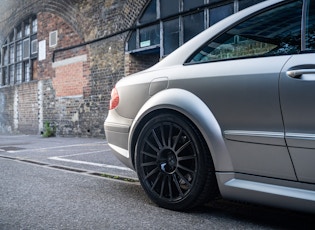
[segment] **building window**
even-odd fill
[[[252,5],[256,4],[260,2],[262,2],[262,0],[239,0],[239,8],[238,6],[239,10],[240,10],[244,9]]]
[[[33,33],[37,33],[37,18],[34,18],[32,21],[32,31]]]
[[[193,14],[183,17],[184,41],[185,42],[189,40],[197,34],[203,31],[205,28],[203,23],[199,23],[204,19],[204,13],[202,12],[198,12],[200,13]]]
[[[28,82],[32,80],[32,74],[33,76],[31,65],[32,62],[37,59],[37,20],[36,16],[32,16],[23,21],[14,28],[12,30],[5,42],[1,47],[0,66],[0,86],[19,84],[24,82]]]
[[[22,37],[22,27],[20,24],[17,28],[17,32],[16,39],[21,39]]]
[[[142,24],[149,22],[151,22],[157,20],[156,2],[158,0],[152,0],[148,5],[146,9],[144,14],[142,14],[141,18],[140,16],[139,22]]]
[[[10,63],[14,63],[14,58],[15,54],[14,49],[14,44],[10,45]]]
[[[16,61],[18,62],[22,60],[22,41],[21,41],[17,43],[16,48]]]
[[[31,80],[30,77],[30,67],[29,62],[24,62],[24,80],[27,82]]]
[[[136,28],[131,32],[126,45],[126,52],[133,54],[142,54],[155,53],[162,57],[167,55],[205,29],[237,11],[245,8],[251,5],[264,1],[265,0],[193,0],[175,0],[171,1],[167,0],[151,0],[139,18],[136,23]]]
[[[163,38],[164,50],[164,54],[168,54],[170,53],[179,46],[179,35],[180,31],[179,20],[178,18],[171,20],[163,23],[164,27],[164,34]]]
[[[154,25],[152,26],[151,26],[144,28],[140,30],[140,48],[156,45],[160,44],[159,25]]]
[[[210,9],[209,17],[210,21],[210,26],[215,24],[216,23],[232,14],[233,14],[234,10],[234,4],[232,3],[230,4],[228,4],[221,6]]]
[[[29,36],[30,34],[30,25],[28,21],[26,21],[24,27],[24,34],[25,36]]]
[[[33,39],[35,40],[32,40],[31,45],[31,54],[33,55],[37,53],[38,47],[38,43],[37,39]]]
[[[10,65],[9,68],[9,79],[10,77],[9,82],[10,84],[14,84],[14,65]]]
[[[23,41],[23,59],[28,59],[30,56],[30,39],[28,38],[24,40]]]
[[[4,65],[8,65],[9,61],[8,62],[9,58],[8,60],[9,57],[8,52],[8,47],[7,46],[3,48],[4,60],[3,61]]]
[[[16,82],[17,84],[22,83],[22,63],[18,63],[16,66]]]

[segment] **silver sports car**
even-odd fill
[[[141,185],[149,197],[159,206],[175,210],[185,210],[202,204],[218,196],[228,199],[234,199],[313,212],[315,211],[315,0],[268,0],[237,13],[219,22],[192,39],[154,66],[142,72],[126,77],[118,82],[112,92],[109,113],[104,125],[108,142],[113,151],[122,162],[137,172]]]

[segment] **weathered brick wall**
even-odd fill
[[[148,68],[152,66],[158,62],[160,58],[159,56],[161,55],[157,54],[150,54],[140,55],[130,54],[126,54],[125,57],[125,75],[129,75],[143,70]]]
[[[52,67],[52,63],[53,53],[56,49],[67,47],[77,44],[83,43],[84,41],[73,28],[71,28],[69,24],[66,23],[64,19],[52,13],[45,12],[41,12],[37,14],[38,24],[38,29],[37,38],[39,42],[45,40],[46,42],[46,59],[38,62],[38,70],[39,78],[42,79],[53,78],[55,73]],[[59,55],[61,59],[73,57],[82,54],[86,53],[86,50],[79,49],[74,49],[69,52],[65,52]],[[49,47],[49,33],[58,30],[58,39],[56,47]],[[58,59],[58,55],[55,59],[56,60]]]
[[[104,135],[103,124],[108,112],[109,103],[111,90],[117,81],[124,76],[124,36],[116,36],[116,37],[103,41],[92,44],[90,49],[91,55],[90,73],[91,81],[91,92],[89,97],[85,97],[86,104],[85,105],[86,110],[82,114],[82,118],[85,122],[85,127],[90,127],[89,132],[84,130],[94,136],[97,135]]]
[[[45,81],[45,86],[43,90],[44,97],[43,116],[43,121],[48,121],[56,127],[57,135],[81,135],[81,129],[84,128],[80,125],[81,121],[78,113],[85,113],[80,107],[84,104],[84,96],[89,95],[89,74],[90,72],[88,47],[83,46],[57,53],[55,50],[83,43],[84,41],[78,33],[67,23],[60,17],[51,13],[39,13],[38,20],[38,27],[40,32],[38,34],[38,41],[46,40],[47,59],[39,62],[39,74],[42,79],[50,79],[50,81]],[[58,30],[58,45],[55,47],[49,47],[49,32]],[[54,63],[52,61],[54,54]]]
[[[41,98],[40,103],[42,123],[46,121],[51,122],[55,125],[54,121],[56,121],[59,113],[60,112],[56,110],[56,100],[55,91],[52,84],[52,79],[44,79],[46,80],[41,80],[39,83],[39,95],[41,95]],[[43,127],[42,125],[41,128]],[[42,131],[44,130],[39,130]]]
[[[29,82],[15,87],[16,92],[15,95],[15,101],[14,103],[18,106],[17,110],[14,115],[15,122],[17,130],[22,133],[27,134],[38,134],[39,119],[38,118],[39,113],[38,100],[38,87],[37,82]]]
[[[0,18],[0,45],[16,25],[31,15],[37,15],[38,23],[38,31],[37,36],[38,42],[46,40],[46,59],[35,62],[34,67],[33,81],[19,85],[0,88],[0,132],[40,133],[43,128],[43,122],[48,121],[55,125],[57,129],[57,135],[98,136],[104,136],[103,124],[107,115],[111,89],[117,81],[127,74],[141,70],[152,65],[156,58],[152,56],[152,62],[144,62],[141,66],[141,60],[134,57],[125,56],[124,46],[129,32],[105,39],[101,38],[126,29],[133,25],[136,19],[148,0],[62,0],[28,0],[24,1],[12,0],[9,5],[11,11],[4,11]],[[49,48],[49,32],[58,30],[58,46],[53,48]],[[63,51],[56,52],[55,50],[76,45],[80,46]],[[72,59],[78,57],[85,57],[77,62]],[[96,39],[101,39],[89,44],[83,44]],[[135,64],[129,62],[134,60]],[[52,61],[54,53],[54,62]]]
[[[14,132],[14,105],[14,99],[15,93],[13,87],[7,87],[0,90],[0,133],[10,133]]]
[[[74,96],[83,95],[83,89],[87,84],[87,79],[83,77],[83,62],[77,62],[75,63],[61,66],[56,68],[55,71],[55,76],[52,80],[53,86],[56,92],[56,96],[59,97],[63,97]]]
[[[87,46],[89,56],[89,61],[85,64],[88,68],[90,72],[87,76],[88,82],[83,89],[83,102],[80,103],[79,98],[67,98],[67,100],[62,99],[63,105],[67,105],[67,109],[62,111],[69,111],[67,114],[63,113],[58,114],[62,117],[58,125],[59,135],[101,136],[104,136],[103,124],[107,114],[111,90],[117,81],[125,75],[125,54],[124,50],[127,32],[107,39],[102,39]],[[123,30],[131,26],[142,8],[146,1],[103,1],[95,2],[91,5],[84,1],[79,4],[82,16],[91,19],[85,23],[84,38],[88,41],[101,38]],[[58,61],[64,59],[65,53],[70,52],[75,49],[59,52],[56,55]],[[70,111],[71,105],[79,106],[77,112]],[[56,104],[60,105],[60,100]],[[96,26],[91,26],[91,23]]]
[[[39,118],[38,93],[38,87],[37,82],[31,82],[23,84],[14,87],[11,86],[0,89],[0,133],[15,133],[34,134],[38,134]]]

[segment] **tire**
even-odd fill
[[[181,116],[171,113],[166,114],[160,114],[151,119],[146,123],[141,131],[136,145],[135,164],[140,183],[151,200],[161,207],[173,210],[187,210],[202,204],[215,197],[218,192],[213,163],[209,152],[205,146],[199,133],[189,120]]]

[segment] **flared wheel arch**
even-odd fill
[[[136,162],[135,164],[136,158],[137,144],[140,136],[144,134],[141,133],[146,124],[151,122],[151,121],[158,117],[171,117],[175,118],[180,123],[174,122],[175,126],[181,123],[186,123],[189,127],[190,125],[193,133],[195,133],[195,137],[198,137],[198,141],[200,144],[200,148],[204,150],[203,152],[200,152],[200,154],[205,154],[204,156],[205,162],[208,162],[209,172],[208,176],[205,178],[207,182],[203,188],[203,192],[200,191],[200,194],[196,197],[199,197],[194,204],[190,203],[190,205],[186,205],[180,206],[182,205],[169,204],[162,201],[163,205],[159,204],[162,207],[175,210],[182,210],[189,209],[195,206],[195,205],[199,205],[209,200],[213,199],[219,195],[218,185],[216,180],[214,167],[212,158],[209,149],[208,149],[205,141],[197,127],[186,117],[182,114],[176,111],[171,110],[167,109],[168,110],[159,110],[151,113],[146,116],[138,126],[136,139],[134,137],[134,142],[133,161],[136,169],[139,168]],[[150,196],[152,200],[152,196],[150,195]],[[191,135],[194,136],[194,134]]]
[[[130,152],[132,160],[133,166],[135,166],[135,150],[138,139],[141,131],[144,125],[151,119],[162,114],[169,113],[179,117],[180,118],[186,120],[192,124],[196,130],[198,130],[200,137],[202,137],[203,139],[202,141],[204,142],[207,149],[208,154],[212,155],[211,154],[210,150],[208,147],[205,140],[203,136],[200,132],[196,125],[186,116],[179,112],[175,110],[169,109],[159,109],[149,113],[142,117],[141,121],[139,122],[133,132],[130,146]]]
[[[155,95],[146,102],[139,111],[130,130],[129,137],[129,152],[133,166],[135,166],[134,156],[135,158],[135,147],[142,128],[151,118],[161,113],[170,112],[175,114],[188,120],[198,131],[204,142],[213,161],[216,171],[227,172],[233,172],[234,170],[231,158],[228,151],[223,137],[221,128],[216,119],[205,103],[200,100],[197,96],[185,90],[179,89],[169,89],[160,92]]]

